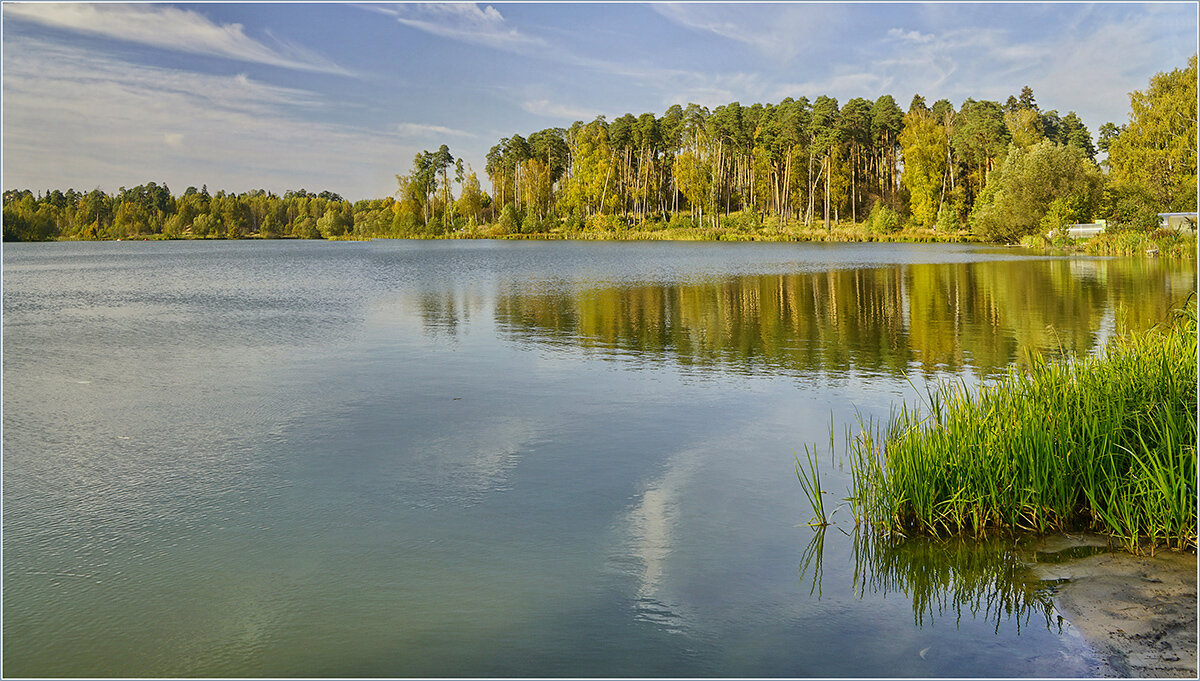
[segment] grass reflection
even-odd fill
[[[1063,619],[1054,611],[1052,586],[1032,580],[1025,558],[1027,553],[1015,539],[902,538],[856,529],[851,537],[855,565],[852,577],[853,592],[860,598],[870,595],[885,597],[899,595],[911,600],[914,623],[920,627],[932,625],[935,620],[952,616],[957,627],[964,615],[993,623],[996,633],[1005,622],[1012,622],[1018,633],[1032,621],[1043,622],[1048,630],[1061,630]],[[810,595],[820,596],[822,592],[824,532],[822,528],[815,532],[802,554],[800,569],[802,583],[810,585]]]
[[[855,558],[854,589],[861,596],[869,592],[880,595],[903,594],[911,598],[915,624],[922,626],[936,618],[953,614],[957,625],[965,612],[994,623],[997,633],[1004,622],[1012,621],[1019,631],[1035,616],[1049,628],[1062,623],[1055,613],[1049,589],[1037,587],[1028,577],[1028,569],[1022,561],[1020,547],[1013,540],[992,539],[983,541],[975,540],[883,537],[869,531],[855,532],[853,542]]]

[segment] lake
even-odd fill
[[[819,452],[829,506],[839,505],[850,481],[836,440],[860,419],[880,418],[941,380],[989,381],[1038,352],[1087,354],[1097,351],[1122,323],[1144,329],[1196,290],[1195,264],[1145,259],[1061,258],[966,245],[507,242],[503,241],[5,243],[3,254],[3,671],[6,676],[718,676],[1082,676],[1096,660],[1073,627],[1054,613],[1048,590],[1021,580],[1028,553],[1020,542],[883,542],[857,531],[845,506],[823,534],[806,526],[812,514],[794,473],[805,444]]]

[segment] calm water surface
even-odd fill
[[[9,676],[1073,676],[1087,674],[1094,658],[1069,623],[1059,622],[1045,591],[1022,583],[1019,546],[940,543],[881,544],[855,532],[846,508],[821,536],[804,525],[811,515],[793,471],[795,453],[819,444],[831,500],[845,496],[848,477],[829,448],[829,430],[878,416],[940,379],[989,380],[1035,351],[1089,353],[1101,346],[1118,322],[1147,327],[1196,289],[1195,266],[1150,260],[1035,258],[1016,251],[957,246],[608,243],[377,242],[233,242],[5,244],[3,255],[3,673]]]

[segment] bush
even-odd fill
[[[949,203],[943,203],[940,207],[934,227],[936,231],[945,232],[950,232],[957,231],[959,227],[958,219],[955,211]]]
[[[877,202],[873,207],[867,219],[867,227],[869,231],[881,234],[889,234],[898,231],[901,225],[901,217],[897,212]]]
[[[751,211],[744,211],[732,214],[720,221],[720,226],[728,230],[746,233],[757,231],[761,226],[760,218],[757,212]]]
[[[497,223],[497,227],[499,232],[504,235],[518,233],[520,224],[516,210],[512,203],[506,203],[502,210],[500,218]]]
[[[577,232],[582,231],[585,227],[585,222],[577,209],[572,211],[567,217],[564,224],[564,229],[569,232]]]
[[[689,230],[697,228],[695,222],[688,216],[681,214],[676,214],[671,217],[667,228],[679,230]]]
[[[1107,229],[1113,231],[1127,231],[1148,232],[1159,228],[1159,219],[1156,211],[1137,199],[1127,197],[1117,200],[1109,216]]]
[[[589,217],[587,221],[587,228],[596,231],[614,231],[619,230],[622,226],[621,221],[614,215],[596,214]]]
[[[530,210],[525,216],[521,224],[521,234],[528,234],[537,233],[545,231],[543,221]]]
[[[1059,212],[1087,219],[1100,201],[1104,179],[1092,162],[1077,147],[1058,145],[1046,140],[1025,149],[1012,146],[1002,164],[991,174],[972,211],[971,224],[973,231],[987,240],[1012,243],[1024,236],[1038,231],[1053,202],[1062,198]]]

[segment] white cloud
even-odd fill
[[[329,189],[345,195],[383,196],[392,192],[391,181],[399,159],[409,158],[416,151],[393,132],[378,132],[322,121],[330,108],[322,98],[307,91],[264,84],[246,76],[207,75],[120,62],[79,47],[58,45],[39,40],[6,37],[4,48],[3,111],[3,160],[5,188],[80,188],[130,186],[153,180],[167,182],[174,188],[205,184],[234,191],[262,188],[278,191],[299,187]]]
[[[509,25],[499,11],[490,5],[482,7],[472,3],[424,3],[383,6],[366,6],[370,9],[394,16],[401,24],[448,39],[519,53],[526,53],[548,46],[542,39],[526,35]]]
[[[1153,5],[1130,8],[1081,5],[1078,12],[1042,14],[1036,20],[1053,25],[1055,30],[1039,30],[1028,36],[1012,26],[1011,15],[990,26],[966,26],[957,14],[938,22],[941,27],[924,32],[905,27],[888,30],[888,42],[875,60],[864,63],[864,71],[882,76],[889,87],[897,88],[897,101],[909,91],[923,94],[929,102],[945,96],[957,106],[966,98],[1004,100],[1025,85],[1032,86],[1042,109],[1077,110],[1094,134],[1103,121],[1123,122],[1128,114],[1128,91],[1145,87],[1150,74],[1172,63],[1172,49],[1176,52],[1175,62],[1166,68],[1181,67],[1195,48],[1196,12],[1176,5],[1177,22],[1145,9]],[[1046,7],[1036,6],[1030,10],[1048,11]]]
[[[1152,73],[1186,66],[1186,60],[1195,50],[1195,17],[1193,8],[1191,12],[1191,35],[1175,44],[1165,35],[1163,18],[1153,14],[1095,26],[1074,40],[1071,51],[1061,51],[1030,81],[1043,108],[1074,109],[1082,115],[1094,134],[1103,122],[1125,123],[1130,111],[1128,93],[1147,88]],[[1177,51],[1173,59],[1170,53],[1173,48]]]
[[[823,49],[824,43],[812,37],[829,33],[832,27],[839,24],[845,10],[836,4],[764,4],[713,2],[687,3],[657,3],[649,6],[664,17],[677,24],[693,30],[717,35],[752,47],[771,60],[778,62],[788,62],[801,53]]]
[[[468,137],[478,137],[475,133],[450,128],[442,126],[425,124],[409,123],[400,123],[395,126],[397,131],[401,136],[408,137],[452,136]]]
[[[921,44],[927,44],[933,41],[935,37],[933,34],[922,34],[916,30],[907,31],[897,28],[893,28],[888,31],[888,36],[892,38],[900,41]]]
[[[592,121],[600,112],[596,110],[560,103],[555,103],[546,98],[536,100],[527,100],[521,103],[522,108],[526,111],[535,115],[556,118],[565,118],[575,120]]]
[[[68,3],[4,3],[3,18],[28,21],[60,29],[141,44],[163,49],[232,59],[306,71],[347,75],[347,71],[314,53],[299,47],[280,43],[277,48],[270,47],[246,35],[241,24],[217,25],[197,12],[169,6],[140,4],[136,5]]]

